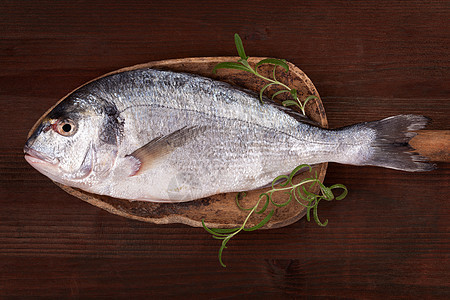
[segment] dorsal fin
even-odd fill
[[[308,124],[314,126],[319,127],[323,127],[317,122],[312,120],[305,115],[298,111],[293,109],[292,107],[282,105],[279,101],[276,101],[266,96],[263,96],[263,101],[264,105],[270,105],[282,111],[295,119],[300,122]],[[233,85],[233,87],[249,94],[256,98],[255,101],[260,101],[259,94],[252,90]]]
[[[263,100],[265,104],[273,106],[280,110],[289,115],[298,121],[304,123],[318,127],[321,127],[320,124],[315,121],[312,120],[305,115],[304,115],[300,112],[290,107],[285,106],[278,102],[267,97],[263,97]]]

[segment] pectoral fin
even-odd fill
[[[196,126],[188,127],[186,126],[167,135],[157,137],[125,157],[133,158],[134,170],[130,176],[138,175],[148,169],[157,162],[160,161],[176,149],[184,145],[192,140],[197,136],[205,131],[206,126]]]

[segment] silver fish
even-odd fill
[[[234,87],[226,83],[194,75],[145,68],[109,75],[89,83],[71,93],[42,118],[24,147],[25,158],[34,168],[54,181],[93,193],[126,199],[160,202],[177,202],[188,201],[220,193],[252,190],[266,185],[279,175],[288,173],[300,164],[313,164],[328,162],[358,165],[372,165],[408,171],[429,171],[434,166],[425,162],[425,158],[411,152],[408,142],[428,121],[426,117],[414,115],[400,115],[377,121],[358,124],[334,130],[323,129],[305,122],[298,114],[266,99],[267,104],[261,105],[254,93]]]

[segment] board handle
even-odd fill
[[[433,161],[442,162],[450,162],[450,130],[422,130],[418,131],[418,135],[413,138],[410,142],[410,144],[417,152]]]

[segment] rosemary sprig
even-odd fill
[[[316,172],[314,176],[304,179],[297,183],[293,182],[294,176],[305,168],[308,168],[310,173],[313,172],[311,166],[304,164],[297,167],[288,175],[283,175],[279,176],[272,181],[271,189],[267,192],[261,193],[255,205],[249,208],[242,207],[239,202],[239,198],[242,194],[244,197],[247,193],[238,193],[236,196],[236,204],[242,210],[249,211],[241,226],[234,228],[210,228],[206,226],[204,219],[202,219],[202,225],[204,229],[210,233],[213,237],[222,241],[218,256],[220,264],[224,267],[226,267],[222,260],[222,254],[228,242],[241,231],[253,231],[262,227],[267,224],[276,211],[274,209],[288,205],[293,199],[306,208],[306,212],[307,220],[310,221],[312,212],[313,218],[318,225],[325,226],[328,224],[328,220],[321,222],[318,216],[318,205],[321,200],[331,201],[332,199],[341,200],[345,198],[348,192],[346,187],[341,184],[337,184],[327,187],[320,181]],[[268,82],[260,91],[259,98],[263,105],[263,94],[266,89],[274,84],[283,87],[272,95],[272,99],[278,95],[285,93],[289,93],[293,99],[281,102],[285,106],[297,106],[305,116],[305,107],[307,102],[318,97],[312,95],[308,96],[303,102],[299,99],[297,90],[286,85],[276,79],[276,72],[277,66],[282,67],[288,73],[289,67],[285,60],[275,59],[271,58],[260,60],[253,69],[249,63],[241,39],[238,34],[235,34],[235,43],[240,59],[236,62],[223,62],[216,65],[213,71],[216,73],[217,69],[226,68],[247,71]],[[254,213],[259,214],[264,214],[271,203],[272,205],[270,212],[256,225],[252,227],[245,227]],[[272,74],[272,78],[268,78],[262,75],[258,72],[258,67],[264,64],[270,64],[275,65]],[[272,195],[278,192],[282,192],[288,196],[288,199],[281,203],[275,202]],[[338,196],[334,196],[333,189],[343,189],[342,193]],[[319,193],[317,194],[311,191],[315,186],[319,186]],[[309,184],[309,188],[304,187]],[[258,209],[261,204],[262,208]]]
[[[263,102],[263,93],[269,86],[276,85],[283,87],[272,95],[272,99],[278,95],[288,92],[293,99],[282,101],[283,106],[295,106],[299,108],[305,116],[305,107],[308,101],[318,98],[316,96],[310,95],[302,102],[299,97],[297,89],[290,87],[276,79],[276,72],[277,66],[282,67],[287,73],[289,70],[289,65],[285,62],[287,60],[271,58],[263,59],[257,63],[253,69],[248,62],[248,56],[246,56],[242,41],[239,35],[236,33],[234,37],[237,51],[240,58],[237,62],[221,62],[216,65],[213,70],[215,72],[219,69],[226,68],[247,71],[268,82],[267,84],[262,87],[259,93],[259,98],[262,104]],[[265,77],[258,72],[258,67],[264,64],[270,64],[275,65],[272,74],[272,78]]]
[[[297,167],[288,175],[283,175],[279,176],[272,181],[272,188],[268,191],[259,195],[258,202],[252,207],[247,209],[242,207],[239,202],[239,193],[236,197],[236,203],[240,209],[249,211],[241,226],[236,228],[225,229],[221,228],[208,228],[202,218],[202,224],[205,230],[212,234],[213,238],[223,240],[219,252],[219,261],[222,266],[226,267],[222,260],[223,251],[231,238],[242,231],[253,231],[262,227],[269,221],[275,212],[275,208],[286,206],[294,199],[301,205],[307,209],[306,215],[309,222],[311,218],[311,212],[316,223],[321,226],[327,226],[328,220],[321,222],[318,216],[318,205],[321,200],[331,201],[332,199],[341,200],[345,198],[348,192],[346,187],[341,184],[337,184],[327,187],[318,179],[317,171],[313,177],[303,179],[297,183],[293,183],[294,176],[304,168],[308,168],[310,173],[312,172],[311,166],[304,164]],[[263,220],[253,227],[247,228],[246,225],[253,213],[262,214],[266,211],[270,203],[274,206]],[[288,195],[288,199],[282,203],[277,203],[273,198],[273,194],[277,192],[283,192]],[[316,194],[310,191],[315,185],[319,186],[320,192]],[[334,196],[333,189],[341,189],[344,191],[338,196]],[[310,183],[309,189],[304,187]],[[263,205],[259,211],[258,208],[261,204]]]

